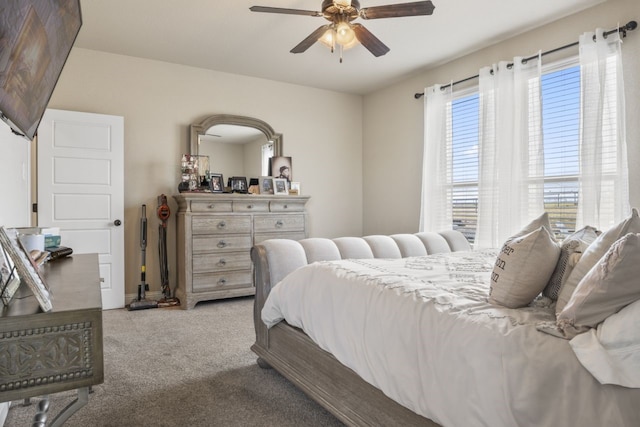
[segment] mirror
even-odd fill
[[[190,154],[209,156],[209,169],[211,173],[222,173],[225,180],[233,176],[243,176],[248,178],[257,178],[268,175],[269,157],[282,155],[282,135],[274,132],[270,125],[258,119],[243,116],[227,115],[213,115],[205,118],[199,123],[191,125],[190,146]]]

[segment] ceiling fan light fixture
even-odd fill
[[[348,22],[339,22],[336,27],[336,42],[341,45],[344,46],[351,44],[356,38],[355,33],[351,26]]]
[[[334,5],[341,8],[347,8],[351,7],[351,0],[334,0]]]
[[[330,28],[317,40],[321,42],[321,43],[329,48],[333,51],[335,47],[336,35],[334,28]]]

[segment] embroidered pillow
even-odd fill
[[[572,338],[578,334],[596,326],[607,318],[627,305],[640,299],[640,234],[629,233],[614,243],[600,260],[584,277],[579,283],[567,304],[557,318],[557,325],[567,338]]]
[[[499,305],[511,308],[517,308],[527,306],[545,288],[557,263],[560,253],[560,249],[547,228],[541,225],[539,228],[527,234],[513,238],[507,240],[500,251],[492,272],[489,300],[491,304]]]
[[[640,219],[637,208],[633,208],[631,216],[622,221],[602,234],[587,248],[574,268],[566,281],[561,287],[556,306],[556,314],[559,314],[564,308],[571,297],[579,282],[600,259],[606,253],[613,243],[628,233],[640,233]]]
[[[597,237],[596,229],[594,227],[586,226],[566,237],[563,241],[560,247],[560,256],[557,264],[549,282],[543,291],[543,295],[555,301],[558,297],[562,284],[565,283],[580,257],[573,254],[581,254]]]

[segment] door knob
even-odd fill
[[[114,221],[114,225],[116,226],[120,226],[122,224],[121,220],[117,219]]]

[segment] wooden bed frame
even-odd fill
[[[256,342],[251,348],[258,356],[258,365],[264,368],[272,367],[309,396],[347,425],[362,426],[415,425],[431,427],[440,427],[436,423],[413,412],[389,398],[378,389],[363,380],[353,371],[343,365],[329,353],[323,350],[317,345],[302,331],[289,325],[284,320],[268,330],[261,319],[261,311],[272,285],[267,254],[264,246],[257,245],[250,251],[254,266],[254,278],[256,289],[254,308],[254,322],[256,334]]]

